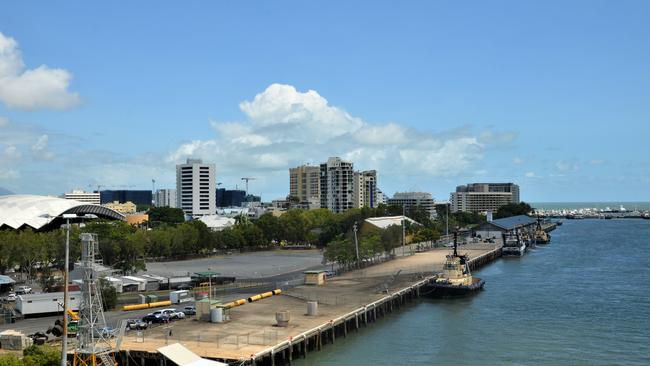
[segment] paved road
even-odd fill
[[[58,316],[50,316],[46,317],[31,318],[20,320],[13,324],[4,324],[0,325],[0,331],[8,329],[18,330],[26,334],[31,334],[38,331],[45,331],[49,326],[53,325],[56,319],[61,318]],[[318,264],[311,266],[299,265],[300,269],[289,271],[279,271],[281,273],[270,276],[257,278],[262,282],[267,282],[271,288],[285,281],[302,278],[302,272],[306,269],[329,269],[330,267],[323,266],[318,260]],[[126,312],[119,310],[109,311],[105,312],[106,322],[108,326],[117,327],[120,321],[124,319],[138,319],[153,311],[150,309],[139,310]],[[245,298],[263,291],[269,290],[268,285],[267,287],[256,289],[232,289],[225,293],[218,293],[215,298],[217,298],[223,302],[228,302],[236,299]],[[193,304],[192,302],[180,305],[174,305],[169,307],[180,308]],[[279,255],[272,257],[282,258],[288,255]],[[297,253],[299,257],[304,256],[304,253]],[[308,260],[304,263],[313,263],[313,260]],[[309,253],[308,258],[313,257],[313,253]],[[202,260],[193,260],[193,262]],[[291,268],[291,266],[282,268]],[[250,257],[246,260],[250,261]],[[258,255],[257,259],[261,258]]]

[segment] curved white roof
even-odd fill
[[[48,196],[26,195],[9,195],[5,196],[0,196],[0,227],[7,226],[14,229],[18,229],[24,226],[28,226],[37,230],[48,224],[64,213],[81,214],[92,214],[102,217],[121,220],[124,220],[124,216],[115,211],[102,206],[71,200]]]
[[[199,220],[206,224],[207,227],[213,230],[217,230],[218,231],[223,229],[234,225],[236,221],[234,219],[217,215],[207,215],[199,218]]]

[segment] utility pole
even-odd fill
[[[359,249],[357,235],[358,225],[356,221],[353,226],[354,235],[355,245],[356,255],[357,263],[357,267],[359,267],[360,261]]]
[[[449,237],[449,203],[447,203],[446,206],[446,230],[445,235],[448,241]]]
[[[402,221],[402,242],[403,256],[405,256],[405,225],[406,221],[405,210],[405,205],[402,205],[403,210]]]
[[[153,206],[155,199],[154,201],[155,193],[155,179],[151,179],[152,183],[152,202],[151,202]]]
[[[69,248],[70,226],[70,218],[66,216],[66,233],[65,254],[64,273],[63,277],[64,287],[64,295],[63,318],[62,346],[61,366],[67,366],[67,348],[68,326],[68,299],[69,295],[68,290],[68,283],[69,261]]]

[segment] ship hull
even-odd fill
[[[526,250],[527,249],[524,246],[520,247],[502,247],[502,256],[505,257],[520,257],[524,255]]]
[[[479,292],[484,288],[485,281],[475,277],[473,283],[470,285],[455,285],[443,283],[432,282],[424,285],[422,291],[426,297],[435,298],[454,297],[467,296]]]

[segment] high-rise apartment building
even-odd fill
[[[451,208],[452,212],[456,212],[460,211],[467,212],[479,212],[495,211],[500,207],[507,204],[520,202],[520,195],[519,186],[513,183],[473,183],[466,185],[458,186],[455,191],[451,195]]]
[[[301,165],[295,168],[289,169],[290,183],[289,196],[298,198],[298,203],[307,205],[311,202],[320,202],[320,166]]]
[[[96,192],[86,192],[82,190],[72,190],[72,192],[63,194],[65,199],[74,200],[81,202],[99,205],[101,202],[100,197],[100,193]]]
[[[354,178],[353,163],[344,161],[338,157],[330,157],[327,162],[320,165],[320,196],[321,208],[327,208],[336,213],[345,211],[354,207],[355,202],[354,197]]]
[[[433,218],[435,215],[435,203],[431,194],[424,192],[397,192],[392,198],[388,199],[388,204],[391,205],[403,206],[405,211],[407,214],[415,208],[420,208],[428,213],[429,217]]]
[[[369,171],[354,172],[354,182],[353,186],[354,206],[356,208],[367,207],[374,208],[378,206],[377,198],[378,194],[377,183],[377,173],[374,169]]]
[[[155,205],[158,207],[166,207],[177,208],[177,191],[174,189],[157,189],[155,196]]]
[[[177,205],[188,215],[195,217],[216,214],[216,169],[214,164],[204,164],[202,160],[198,159],[187,159],[186,164],[180,164],[176,166],[177,185],[176,184],[177,198]]]

